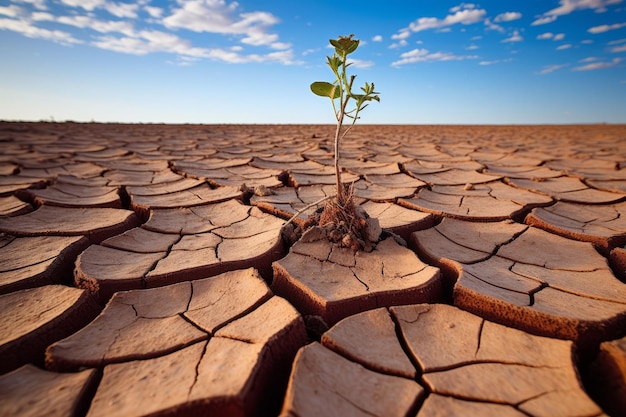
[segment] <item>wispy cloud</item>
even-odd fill
[[[504,27],[492,22],[489,18],[484,19],[484,23],[485,27],[489,30],[494,30],[502,33],[506,31],[505,30]]]
[[[551,39],[554,37],[554,34],[550,32],[545,32],[547,33],[544,33],[537,35],[536,39],[540,40]]]
[[[61,3],[71,7],[79,7],[90,12],[96,9],[103,9],[115,16],[121,18],[136,18],[139,7],[139,3],[121,3],[104,0],[60,0]]]
[[[24,20],[20,20],[4,18],[0,18],[0,30],[7,30],[19,33],[27,37],[42,39],[65,45],[80,44],[82,41],[73,37],[70,33],[58,30],[51,30],[34,26],[32,23]]]
[[[521,18],[522,14],[519,12],[506,12],[498,15],[494,18],[494,22],[505,22],[517,20]]]
[[[374,66],[374,62],[369,60],[352,59],[348,59],[348,63],[352,64],[355,68],[369,68],[373,66]]]
[[[425,49],[418,48],[401,54],[399,60],[392,62],[391,66],[399,66],[414,63],[423,62],[446,61],[459,60],[474,59],[479,58],[475,55],[457,55],[447,52],[436,52],[432,53]]]
[[[481,61],[480,60],[479,65],[484,66],[488,66],[497,64],[501,63],[510,62],[512,61],[512,58],[508,58],[506,59],[502,59],[487,61]]]
[[[608,6],[621,3],[624,0],[559,0],[559,6],[546,12],[530,24],[534,26],[551,23],[561,16],[567,15],[575,11],[580,10],[592,9],[597,12],[602,12],[606,11]]]
[[[172,14],[163,18],[163,23],[167,28],[178,29],[185,29],[197,32],[204,32],[220,34],[237,35],[242,36],[241,43],[257,46],[267,45],[275,49],[288,49],[290,45],[278,41],[278,35],[270,32],[269,28],[281,21],[271,13],[261,11],[242,13],[238,13],[239,5],[235,2],[227,3],[222,0],[178,0],[179,8],[174,9]]]
[[[502,40],[501,42],[508,43],[516,42],[520,42],[523,41],[523,37],[520,35],[518,30],[515,30],[511,36]]]
[[[28,37],[43,39],[66,45],[82,43],[103,49],[124,53],[139,55],[161,52],[178,55],[174,61],[177,65],[188,65],[198,59],[210,59],[229,63],[274,62],[289,65],[302,63],[295,60],[289,43],[281,42],[278,35],[271,30],[280,20],[270,13],[262,11],[244,12],[235,1],[229,3],[224,0],[177,0],[175,6],[168,10],[150,5],[150,0],[141,0],[131,3],[106,0],[56,0],[54,10],[47,7],[49,3],[44,0],[11,0],[21,5],[0,6],[0,14],[8,17],[0,20],[0,30],[14,31]],[[205,48],[192,45],[191,41],[172,32],[179,29],[227,35],[229,42],[238,42],[237,49],[226,46],[218,48]],[[47,29],[45,23],[52,23],[82,30],[67,31]],[[270,48],[270,52],[252,53],[255,47]]]
[[[618,23],[609,25],[606,24],[592,27],[587,30],[589,33],[594,34],[603,33],[608,31],[613,30],[619,29],[623,27],[626,27],[626,22],[622,23]]]
[[[626,52],[626,45],[621,45],[623,46],[616,46],[610,49],[610,52],[615,53],[617,53]]]
[[[581,66],[576,67],[571,70],[575,71],[586,71],[602,69],[612,67],[617,65],[621,62],[622,58],[615,58],[611,61],[606,61],[596,62]]]
[[[450,26],[458,24],[467,25],[476,23],[482,21],[487,12],[486,10],[477,8],[474,4],[466,4],[464,3],[454,7],[449,10],[450,14],[441,19],[434,17],[422,17],[410,23],[408,27],[400,29],[392,38],[397,39],[405,39],[409,36],[411,32],[418,32],[433,29],[443,30]]]
[[[375,42],[381,42],[383,41],[383,37],[380,35],[375,35],[377,36],[372,37],[372,41]]]
[[[570,44],[562,44],[564,45],[560,45],[555,49],[558,50],[562,50],[569,49],[573,46]]]
[[[539,75],[545,75],[551,73],[568,66],[570,64],[557,64],[555,65],[548,65],[543,67],[543,69],[536,73]]]

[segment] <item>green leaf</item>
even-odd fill
[[[331,45],[335,48],[337,54],[341,56],[350,54],[355,51],[358,47],[360,41],[352,38],[355,35],[350,35],[348,36],[341,36],[337,39],[330,39],[329,41]]]
[[[341,90],[339,86],[326,82],[317,81],[312,83],[310,87],[311,91],[315,94],[319,96],[326,97],[333,99],[340,98]]]

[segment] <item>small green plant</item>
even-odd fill
[[[358,48],[360,41],[356,39],[352,39],[354,35],[340,36],[336,39],[329,39],[330,43],[334,48],[334,54],[327,57],[327,64],[335,76],[333,83],[322,81],[313,82],[310,87],[312,92],[319,96],[330,98],[337,123],[334,141],[334,162],[337,190],[337,204],[341,207],[345,207],[350,197],[346,191],[341,181],[341,169],[339,165],[340,155],[339,143],[347,134],[359,118],[360,113],[373,100],[380,102],[379,93],[374,91],[374,83],[366,83],[361,89],[362,93],[356,94],[352,92],[353,85],[356,75],[347,75],[346,69],[351,65],[346,58]],[[351,119],[351,123],[344,126],[345,117]]]

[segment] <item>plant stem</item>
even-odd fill
[[[349,83],[347,82],[346,75],[346,61],[347,55],[344,51],[342,55],[342,69],[341,78],[338,79],[339,84],[344,84],[345,90],[343,87],[341,91],[339,112],[337,115],[337,126],[335,134],[334,149],[334,160],[337,189],[337,200],[340,206],[345,204],[345,197],[341,178],[341,173],[339,164],[340,156],[340,152],[339,145],[340,139],[344,137],[347,131],[341,134],[341,131],[345,115],[345,111],[351,95],[351,90],[355,77],[351,75]]]

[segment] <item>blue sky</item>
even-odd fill
[[[329,38],[353,33],[362,41],[350,69],[357,74],[356,83],[375,82],[382,99],[361,113],[363,123],[443,124],[626,123],[626,3],[622,0],[489,0],[472,3],[437,0],[336,1],[182,0],[0,0],[0,120],[51,120],[188,123],[334,123],[330,103],[308,91],[311,81],[332,81],[330,70],[324,65]]]

